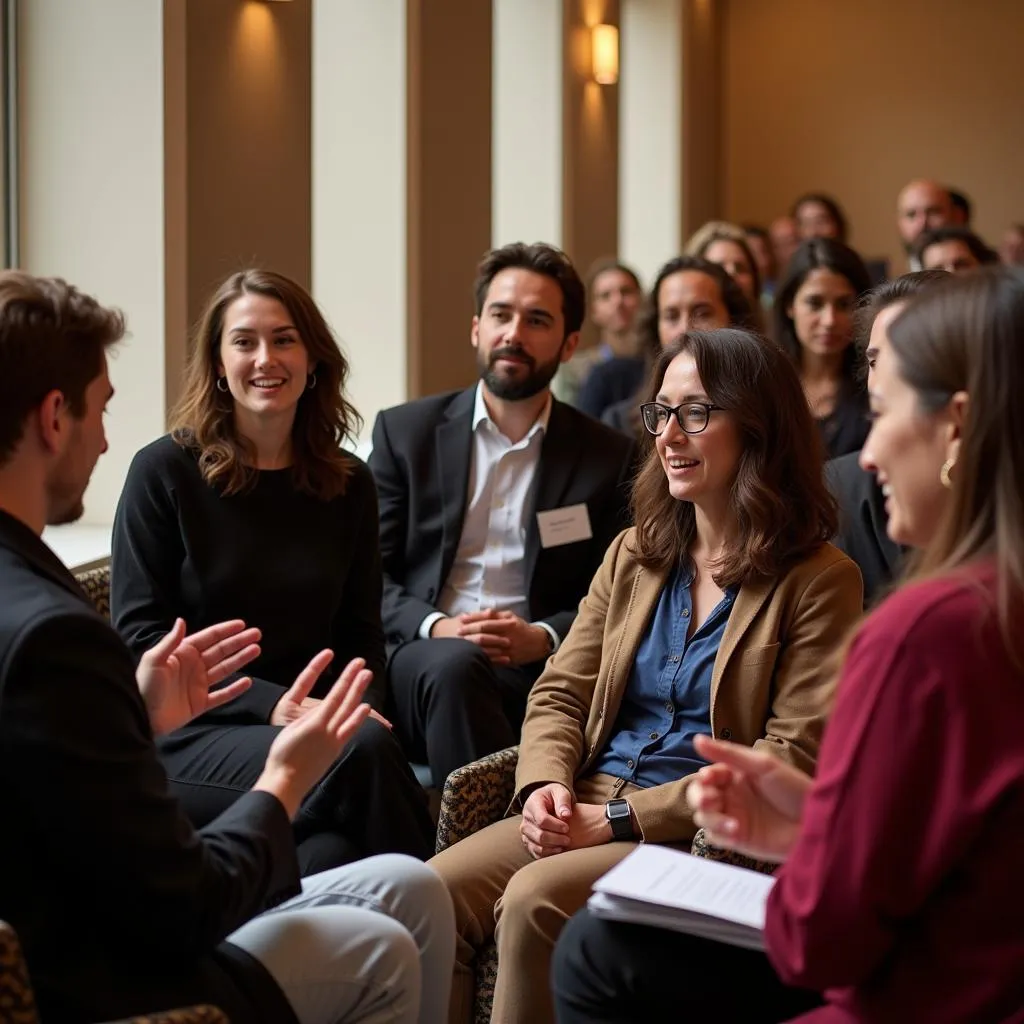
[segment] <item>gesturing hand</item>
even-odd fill
[[[207,710],[220,706],[237,697],[251,685],[251,679],[244,677],[212,693],[209,689],[259,656],[259,629],[247,628],[242,620],[234,620],[213,625],[186,637],[184,620],[178,618],[169,632],[141,657],[136,673],[136,679],[155,735],[164,735],[182,726]]]
[[[696,736],[694,745],[699,755],[714,763],[699,770],[687,790],[687,801],[692,810],[695,824],[704,828],[709,842],[760,859],[778,862],[786,858],[797,838],[804,801],[812,785],[811,778],[768,753],[753,750],[742,745]]]
[[[322,777],[369,714],[369,705],[359,702],[373,677],[362,659],[355,659],[348,664],[328,694],[313,707],[285,726],[271,745],[264,770],[254,788],[271,792],[280,799],[290,817],[294,816],[303,797]],[[292,689],[306,693],[333,658],[333,652],[326,650],[317,655],[298,678]]]
[[[567,787],[558,783],[549,783],[533,791],[524,803],[520,831],[523,844],[527,851],[536,859],[561,852],[570,847],[570,820],[573,815],[573,795]]]

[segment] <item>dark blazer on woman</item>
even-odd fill
[[[234,1023],[294,1021],[289,1005],[261,964],[223,939],[250,918],[299,892],[299,876],[290,823],[281,803],[266,792],[248,793],[207,828],[197,833],[169,794],[128,649],[96,611],[58,558],[24,523],[0,511],[0,789],[4,796],[4,830],[0,848],[0,917],[10,922],[21,938],[43,1020],[70,1023],[103,1020],[205,1001],[220,1006]]]

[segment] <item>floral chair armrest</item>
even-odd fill
[[[501,819],[513,799],[519,748],[515,746],[493,753],[454,771],[448,776],[442,791],[435,852],[441,852],[460,840]]]
[[[731,864],[763,873],[771,874],[778,868],[779,864],[766,861],[757,860],[727,849],[715,846],[707,842],[705,832],[703,827],[696,832],[691,845],[691,855]]]

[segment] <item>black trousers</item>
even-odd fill
[[[456,638],[414,640],[397,647],[389,662],[389,717],[410,760],[429,763],[436,787],[440,788],[450,772],[480,757],[518,743],[530,688],[539,674],[541,665],[514,667],[495,666],[476,644]]]
[[[568,922],[557,943],[552,966],[552,984],[559,1024],[617,1024],[660,1021],[742,1024],[772,1024],[790,1019],[823,1004],[818,994],[784,986],[764,954],[664,929],[605,921],[582,909]]]
[[[367,719],[334,764],[304,800],[293,824],[301,872],[304,876],[379,853],[398,852],[426,859],[434,853],[435,833],[422,787],[418,784],[395,737],[377,721]],[[198,725],[186,726],[160,741],[160,753],[172,790],[197,829],[209,823],[253,785],[263,769],[271,743],[281,729],[270,725]]]

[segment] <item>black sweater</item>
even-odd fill
[[[246,669],[255,681],[247,693],[198,720],[239,724],[266,723],[277,701],[315,653],[331,647],[336,659],[312,692],[322,695],[351,658],[363,657],[375,676],[366,700],[381,710],[385,700],[385,660],[381,613],[382,584],[375,485],[366,464],[351,456],[354,469],[343,496],[324,502],[294,489],[289,470],[261,471],[252,490],[226,497],[202,480],[196,455],[165,436],[142,449],[134,458],[116,512],[112,543],[111,605],[113,624],[137,658],[170,629],[176,616],[184,617],[190,633],[223,620],[240,618],[262,630],[261,656]]]

